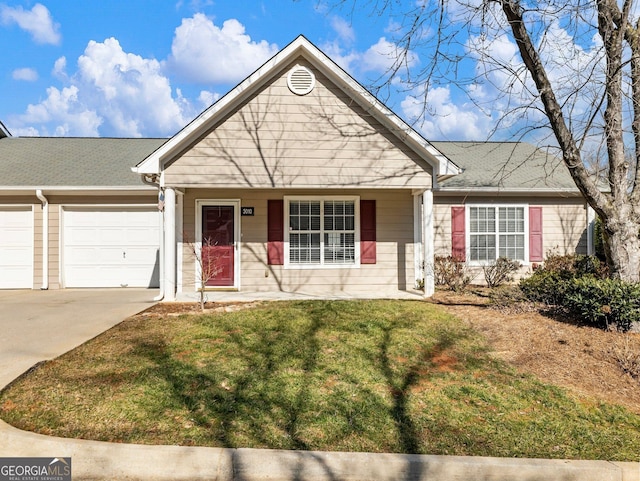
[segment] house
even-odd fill
[[[428,142],[302,36],[298,38],[170,139],[129,139],[13,138],[6,132],[0,143],[0,288],[34,288],[160,286],[165,301],[193,296],[201,287],[201,262],[193,255],[202,252],[216,263],[216,276],[206,281],[206,289],[252,293],[283,292],[316,295],[366,296],[398,296],[424,282],[424,296],[433,293],[433,256],[454,254],[476,268],[503,255],[521,260],[526,271],[553,247],[565,252],[586,252],[593,248],[590,236],[593,215],[559,160],[525,143]]]

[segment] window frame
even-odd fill
[[[500,248],[500,234],[514,234],[512,233],[501,233],[499,230],[499,208],[521,208],[523,211],[524,230],[522,234],[524,237],[524,259],[515,259],[524,266],[529,265],[529,238],[530,234],[529,215],[529,204],[523,203],[478,203],[476,204],[467,204],[465,214],[465,237],[467,262],[472,266],[484,266],[489,265],[494,262],[499,258]],[[496,238],[496,258],[492,260],[471,260],[471,239],[472,235],[480,235],[483,233],[471,233],[471,208],[490,208],[495,209],[495,217],[496,229],[493,233]]]
[[[323,195],[319,196],[284,196],[284,269],[300,269],[304,270],[313,269],[347,269],[360,268],[360,197],[353,195]],[[293,263],[290,260],[290,205],[291,201],[320,201],[320,263],[316,264],[308,263],[303,264]],[[324,237],[325,233],[324,224],[324,205],[325,201],[352,201],[354,204],[354,262],[346,264],[338,263],[325,263],[324,256]]]

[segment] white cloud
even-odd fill
[[[342,18],[334,15],[331,19],[331,25],[334,30],[338,35],[341,41],[346,43],[351,44],[355,41],[355,33],[352,25]]]
[[[36,81],[38,78],[38,74],[36,70],[31,68],[21,68],[13,71],[12,73],[12,77],[14,80],[18,80],[30,82]]]
[[[66,71],[67,64],[66,57],[62,56],[55,61],[54,66],[52,73],[54,77],[62,79],[67,79],[68,77]]]
[[[198,13],[191,18],[183,19],[181,25],[176,29],[172,45],[172,52],[166,64],[167,68],[172,72],[192,82],[207,83],[215,83],[238,82],[250,74],[278,51],[277,45],[263,41],[252,41],[250,36],[245,34],[245,27],[235,19],[226,20],[220,28],[203,14]]]
[[[360,67],[362,71],[374,71],[382,73],[389,71],[400,62],[404,66],[410,68],[416,65],[419,60],[418,56],[410,50],[405,52],[396,44],[385,39],[385,37],[381,37],[376,44],[373,45],[362,55]],[[398,58],[403,56],[405,58]]]
[[[203,108],[207,108],[220,99],[220,94],[204,90],[199,93],[198,100],[200,104],[201,104]]]
[[[101,42],[90,41],[78,62],[78,70],[68,77],[66,73],[66,60],[63,56],[55,62],[54,73],[68,85],[60,90],[51,86],[47,91],[47,98],[39,104],[29,105],[25,114],[18,117],[13,127],[18,133],[30,127],[36,128],[41,135],[65,135],[88,136],[108,135],[134,137],[149,135],[171,135],[181,128],[197,113],[188,100],[184,98],[179,90],[173,93],[168,78],[163,75],[160,62],[125,52],[116,39],[111,38]]]
[[[38,135],[58,135],[97,136],[99,127],[102,121],[99,115],[94,111],[87,108],[80,102],[78,96],[79,90],[75,85],[58,90],[54,86],[47,89],[47,100],[35,105],[31,104],[27,107],[27,112],[18,119],[23,124],[32,124],[28,127],[20,127],[15,131],[26,130],[32,130],[36,128],[33,124],[41,124]]]
[[[140,136],[152,128],[166,134],[172,134],[187,122],[177,100],[173,98],[169,79],[162,74],[160,63],[154,59],[146,59],[134,54],[124,52],[116,38],[110,38],[101,43],[90,41],[83,54],[78,60],[77,80],[81,86],[86,102],[98,111],[111,124],[117,135]]]
[[[20,6],[13,8],[4,5],[0,5],[0,19],[3,24],[7,25],[15,23],[22,29],[30,33],[34,41],[41,44],[51,44],[58,45],[61,40],[61,36],[59,32],[59,24],[55,23],[49,11],[44,5],[38,3],[30,10],[25,10]]]
[[[407,96],[401,103],[401,108],[404,116],[416,125],[418,129],[430,140],[474,140],[487,139],[491,118],[482,114],[473,104],[457,104],[452,99],[449,87],[437,87],[430,90],[425,101],[424,97],[419,94]]]

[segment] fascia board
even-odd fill
[[[309,52],[319,63],[325,75],[334,81],[335,85],[342,86],[344,91],[368,112],[373,114],[376,119],[432,166],[435,170],[434,175],[439,176],[447,176],[460,174],[462,170],[442,153],[432,145],[397,115],[381,102],[347,73],[339,67],[328,57],[311,44]]]
[[[32,194],[37,190],[41,190],[48,194],[68,194],[72,195],[79,194],[113,194],[122,193],[132,195],[138,194],[145,195],[158,191],[150,186],[142,186],[138,187],[132,186],[128,187],[116,186],[26,186],[0,186],[0,196],[7,195],[17,195]]]
[[[308,41],[303,37],[299,37],[279,52],[233,89],[202,113],[148,157],[131,170],[139,174],[158,174],[162,171],[164,160],[182,145],[196,139],[207,127],[230,112],[240,103],[260,84],[259,80],[268,79],[269,75],[275,73],[276,67],[294,57],[303,45],[309,45]]]
[[[566,195],[571,194],[581,196],[581,192],[576,188],[546,188],[542,189],[520,188],[505,188],[479,187],[457,188],[451,188],[442,187],[434,189],[434,193],[458,195],[483,194],[489,194],[500,195],[504,194],[519,195],[528,194],[532,195],[541,194],[539,195],[562,194]]]
[[[313,63],[366,110],[370,112],[386,127],[434,168],[436,176],[461,174],[461,169],[440,152],[370,93],[303,36],[300,36],[293,41],[217,102],[206,110],[132,170],[140,174],[159,174],[162,170],[164,160],[186,143],[197,138],[211,124],[231,111],[258,85],[276,71],[277,66],[288,61],[298,55],[303,54],[308,57],[312,57]]]

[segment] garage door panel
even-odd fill
[[[0,288],[33,288],[33,212],[31,207],[0,207]]]
[[[158,275],[159,229],[159,215],[156,209],[144,209],[102,208],[93,210],[73,210],[64,212],[64,278],[66,287],[117,287],[121,286],[140,287],[156,287],[159,283]]]

